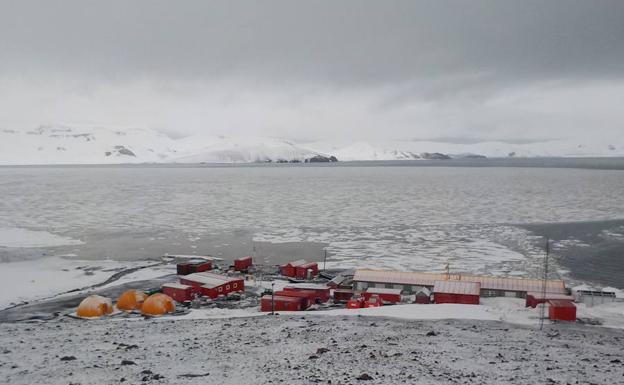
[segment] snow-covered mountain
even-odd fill
[[[173,139],[155,130],[149,129],[114,129],[99,127],[85,127],[49,125],[26,131],[0,128],[0,165],[37,164],[101,164],[134,163],[230,163],[328,161],[334,157],[341,161],[362,160],[441,159],[463,157],[559,157],[624,156],[624,137],[616,141],[595,137],[590,140],[564,139],[522,144],[499,142],[487,142],[464,144],[428,141],[387,141],[340,143],[325,142],[299,143],[280,139],[261,137],[232,137],[197,135],[179,139]]]

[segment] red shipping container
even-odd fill
[[[334,301],[335,303],[342,302],[347,302],[352,298],[355,293],[353,290],[341,289],[335,289],[333,292]]]
[[[266,295],[261,298],[261,312],[282,311],[299,311],[303,310],[303,302],[305,299],[294,297],[276,296]],[[272,301],[274,305],[274,309],[272,309]]]
[[[195,294],[193,287],[187,285],[176,283],[166,283],[161,286],[162,293],[167,295],[176,301],[181,303],[187,301],[191,301]]]
[[[295,273],[297,278],[300,279],[308,279],[308,270],[310,273],[310,277],[316,277],[318,274],[318,267],[317,263],[313,262],[309,262],[311,263],[306,263],[295,267]]]
[[[530,307],[535,308],[539,304],[547,302],[549,300],[565,300],[574,301],[574,297],[568,295],[556,293],[531,292],[527,292],[526,296],[525,307]]]
[[[378,295],[380,299],[384,302],[389,303],[397,303],[401,302],[401,289],[377,288],[369,288],[361,295],[367,300],[373,295]]]
[[[295,286],[288,286],[284,288],[284,290],[291,291],[299,291],[303,290],[308,291],[313,291],[316,293],[316,297],[315,302],[324,303],[329,301],[330,295],[330,288],[325,286],[310,284],[303,284]]]
[[[568,321],[576,321],[576,307],[572,301],[568,300],[548,300],[549,308],[549,320]]]
[[[247,271],[252,265],[252,258],[251,256],[248,256],[234,260],[234,269],[237,271]]]
[[[309,291],[287,291],[284,290],[280,291],[275,291],[274,295],[277,296],[294,297],[303,299],[303,309],[307,309],[309,307],[313,304],[316,297],[316,293]]]
[[[212,270],[212,261],[207,261],[201,260],[203,261],[192,261],[180,263],[177,264],[177,275],[186,275],[194,273],[207,271]]]
[[[480,302],[480,283],[467,281],[443,280],[445,281],[435,281],[433,291],[435,304],[451,303],[464,304],[474,304],[478,305]]]

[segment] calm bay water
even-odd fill
[[[470,160],[446,162],[371,162],[328,165],[176,166],[0,167],[0,228],[38,230],[83,241],[84,245],[36,248],[0,248],[0,258],[6,261],[70,252],[81,258],[143,259],[170,253],[208,253],[229,259],[249,252],[271,263],[298,256],[322,261],[322,248],[328,249],[330,266],[441,270],[448,261],[454,270],[525,276],[539,276],[544,236],[555,239],[559,273],[583,280],[623,287],[624,261],[624,159],[520,160]],[[591,273],[582,267],[592,262]]]

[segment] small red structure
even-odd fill
[[[463,304],[479,304],[480,300],[480,283],[467,281],[444,280],[442,281],[435,281],[433,290],[434,300],[436,304],[450,303]]]
[[[314,302],[323,303],[329,301],[330,295],[330,288],[325,286],[312,284],[299,284],[295,285],[284,287],[284,290],[289,291],[299,291],[303,290],[308,291],[313,291],[317,294]]]
[[[413,301],[417,304],[430,304],[431,302],[431,294],[429,290],[425,288],[420,289],[415,295],[415,301]]]
[[[213,266],[211,261],[201,260],[190,260],[192,261],[182,262],[177,264],[177,275],[185,275],[212,270]]]
[[[344,288],[344,286],[347,281],[347,277],[340,275],[338,275],[329,281],[328,281],[326,285],[331,288],[334,289]]]
[[[574,297],[568,295],[556,293],[552,293],[534,292],[527,292],[526,296],[525,307],[530,307],[535,308],[539,304],[547,302],[549,300],[565,300],[574,301]]]
[[[379,288],[369,288],[361,295],[368,301],[371,296],[376,295],[385,303],[392,303],[392,304],[401,302],[401,289]]]
[[[282,311],[298,311],[305,310],[303,306],[305,299],[295,297],[277,296],[266,295],[261,298],[261,312]],[[272,309],[272,300],[274,305],[274,309]]]
[[[345,306],[349,309],[356,309],[363,308],[365,305],[365,299],[362,297],[353,297],[347,302],[347,306]]]
[[[368,300],[367,298],[364,303],[364,307],[368,308],[373,307],[381,307],[383,304],[383,302],[379,295],[375,294],[368,296]]]
[[[355,292],[353,290],[343,289],[336,289],[333,291],[333,295],[334,303],[347,302],[352,298]]]
[[[251,256],[248,256],[234,260],[234,268],[236,271],[245,272],[252,266],[252,258]]]
[[[213,299],[221,295],[226,295],[233,292],[244,292],[244,280],[241,278],[230,277],[208,272],[201,272],[188,275],[180,278],[180,282],[186,285],[193,286],[196,291],[198,287],[201,294],[209,297]]]
[[[301,279],[310,279],[318,275],[318,266],[316,262],[309,262],[311,263],[306,263],[295,267],[296,278]]]
[[[275,291],[273,295],[277,296],[294,297],[303,299],[302,304],[303,302],[303,310],[304,310],[311,306],[314,302],[316,295],[313,291],[289,291],[283,290],[281,291]]]
[[[549,320],[566,321],[576,321],[576,307],[572,301],[568,300],[552,299],[554,300],[548,300],[549,308]]]
[[[303,265],[307,263],[304,259],[295,261],[280,266],[280,274],[284,276],[291,277],[297,277],[296,268],[299,266]]]
[[[193,287],[186,285],[178,283],[166,283],[161,286],[162,293],[167,295],[176,301],[181,303],[187,301],[191,301],[194,297],[195,293]]]

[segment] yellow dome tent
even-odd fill
[[[173,313],[175,310],[175,306],[174,302],[172,298],[164,294],[160,293],[156,293],[148,297],[143,303],[141,310],[142,314],[147,315],[154,316],[163,315],[167,313]]]
[[[79,317],[92,318],[101,317],[112,313],[113,309],[111,299],[97,295],[91,295],[83,300],[79,305],[76,313]]]
[[[130,289],[123,293],[118,299],[116,304],[118,309],[125,311],[140,310],[144,302],[148,296],[144,293],[140,291],[134,289]]]

